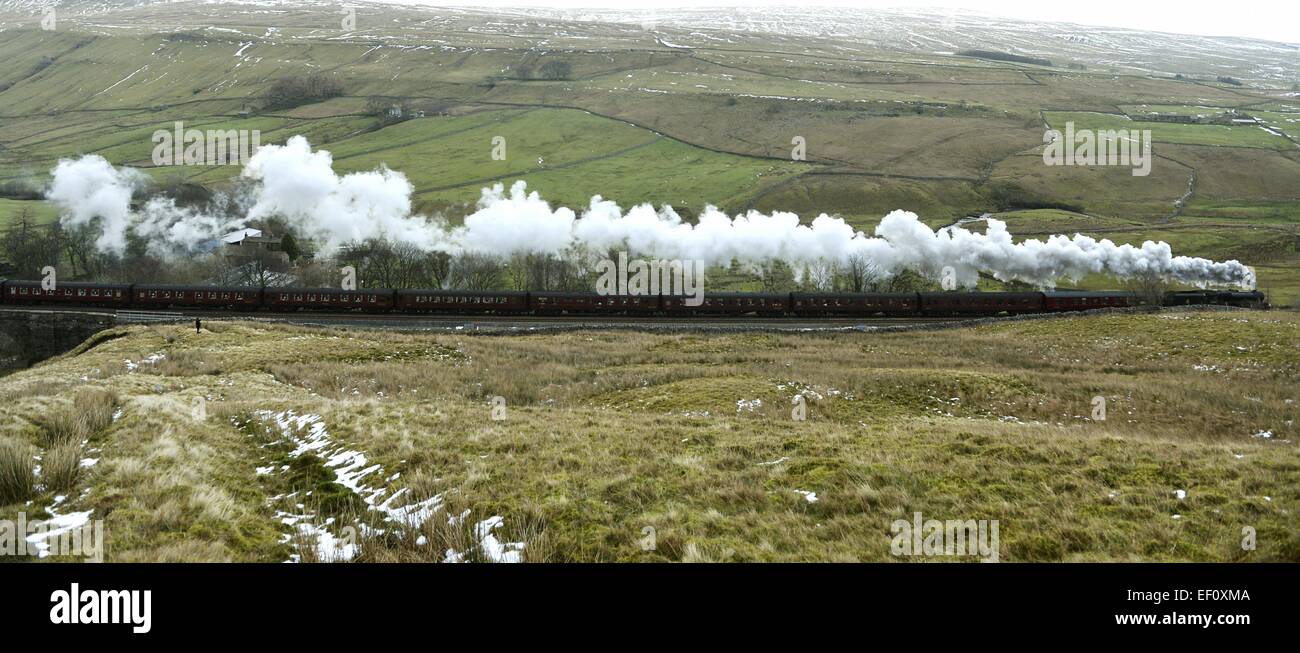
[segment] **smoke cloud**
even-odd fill
[[[178,207],[169,199],[153,198],[134,211],[129,200],[144,176],[128,168],[115,169],[99,155],[58,162],[47,197],[61,208],[64,226],[97,224],[101,232],[95,244],[104,252],[123,253],[129,232],[147,241],[149,251],[166,256],[185,254],[200,244],[258,220],[275,217],[286,221],[297,233],[315,241],[321,254],[329,255],[348,242],[378,237],[409,243],[427,251],[481,254],[503,258],[518,254],[597,255],[624,249],[634,256],[703,261],[710,265],[728,265],[734,260],[759,267],[780,260],[798,269],[811,264],[864,262],[885,278],[909,269],[934,278],[950,266],[959,285],[973,288],[982,272],[1004,281],[1020,281],[1051,288],[1062,278],[1077,280],[1093,272],[1121,278],[1150,275],[1186,284],[1254,287],[1254,272],[1242,263],[1173,255],[1168,243],[1147,241],[1137,247],[1075,234],[1014,242],[1004,222],[990,218],[984,234],[957,227],[932,230],[912,212],[897,210],[884,217],[871,235],[858,231],[840,218],[821,214],[805,225],[795,213],[750,211],[733,217],[709,205],[694,224],[687,222],[669,207],[635,206],[625,211],[613,202],[595,196],[580,216],[567,207],[553,208],[522,181],[483,189],[477,208],[459,226],[411,213],[412,185],[401,172],[386,169],[337,175],[329,151],[313,151],[305,138],[296,135],[283,146],[263,145],[248,162],[240,175],[248,184],[240,204],[249,208],[240,218]]]
[[[104,157],[92,155],[73,160],[60,160],[52,172],[53,182],[46,196],[61,209],[61,221],[64,227],[82,227],[98,220],[101,232],[96,241],[97,249],[121,255],[126,246],[126,232],[132,220],[130,201],[134,189],[143,184],[146,178],[142,173],[131,169],[115,169]]]

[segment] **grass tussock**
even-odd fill
[[[39,421],[44,433],[45,446],[52,447],[69,443],[81,444],[112,423],[117,398],[112,392],[96,389],[82,391],[75,396],[71,404],[66,404],[53,408]]]
[[[81,471],[80,461],[82,457],[82,448],[79,442],[63,442],[48,448],[42,458],[41,475],[47,490],[55,492],[66,492],[72,489],[76,483]]]
[[[35,482],[34,470],[35,466],[33,447],[14,438],[0,438],[0,506],[25,501],[33,497]]]

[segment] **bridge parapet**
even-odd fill
[[[82,311],[52,310],[35,307],[2,307],[0,311],[0,372],[28,367],[40,361],[70,351],[94,334],[117,325],[117,320],[112,311],[89,309]]]

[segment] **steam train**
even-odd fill
[[[70,282],[46,290],[39,281],[0,281],[0,303],[8,305],[58,305],[140,309],[187,309],[292,311],[309,310],[351,311],[372,313],[437,314],[479,316],[502,315],[666,316],[851,317],[902,317],[987,316],[1061,312],[1140,305],[1135,293],[1112,291],[836,293],[708,293],[698,305],[691,297],[676,295],[629,296],[574,292],[484,291],[427,289],[359,289],[271,287],[228,287]],[[1266,297],[1258,291],[1201,291],[1172,291],[1163,295],[1164,306],[1221,305],[1268,309]]]

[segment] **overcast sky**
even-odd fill
[[[1004,17],[1043,21],[1057,21],[1165,32],[1252,37],[1300,44],[1300,0],[1255,0],[1243,3],[1208,0],[1087,0],[1083,1],[1039,0],[833,0],[811,0],[804,2],[773,0],[703,0],[693,3],[680,0],[465,0],[446,2],[435,0],[385,0],[394,3],[446,6],[578,8],[593,7],[623,8],[734,6],[825,6],[935,8],[956,8]]]

